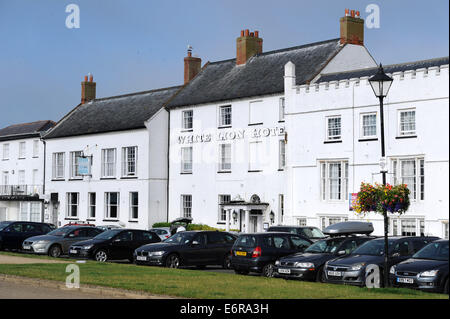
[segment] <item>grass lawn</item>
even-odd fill
[[[91,260],[84,264],[78,264],[80,268],[80,278],[81,284],[87,284],[132,290],[142,291],[154,294],[193,298],[221,298],[240,299],[245,298],[256,299],[260,298],[275,299],[290,299],[307,298],[326,299],[330,298],[347,299],[355,299],[368,298],[372,299],[385,298],[405,299],[414,298],[433,298],[448,299],[447,295],[434,294],[406,289],[391,288],[387,289],[370,289],[356,287],[278,279],[209,272],[197,270],[177,269],[170,269],[157,267],[139,266],[130,264],[98,263]],[[1,264],[0,273],[5,274],[59,281],[64,282],[67,275],[65,271],[67,264],[39,264],[13,265]]]

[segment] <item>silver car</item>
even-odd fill
[[[44,235],[36,236],[28,238],[22,243],[22,249],[27,252],[38,254],[47,254],[52,257],[58,257],[67,254],[70,246],[74,243],[90,239],[103,232],[102,230],[91,226],[65,226],[52,231]]]
[[[150,231],[154,232],[159,236],[162,241],[170,237],[171,236],[170,229],[169,227],[157,227],[149,230]]]

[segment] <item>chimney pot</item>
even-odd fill
[[[84,78],[84,81],[87,82],[88,81],[88,77],[87,74]]]
[[[356,17],[359,18],[360,18],[360,11],[356,11]]]
[[[89,77],[89,82],[93,82],[93,76],[92,73]]]
[[[250,37],[254,37],[254,33],[252,31],[250,34]]]
[[[259,31],[251,32],[250,34],[249,29],[244,29],[244,37],[241,30],[241,37],[237,38],[236,43],[236,64],[239,65],[244,64],[254,55],[262,53],[262,47],[263,39],[259,38]]]
[[[360,18],[358,10],[356,13],[357,17],[355,20],[355,10],[350,10],[350,16],[348,15],[349,9],[345,10],[346,15],[340,19],[340,43],[345,44],[364,45],[364,20]]]
[[[254,33],[255,37],[259,38],[259,31],[255,31]]]
[[[355,10],[351,10],[351,16],[354,17],[355,17]]]
[[[89,75],[86,75],[83,82],[81,82],[81,104],[83,104],[95,99],[96,97],[96,84],[93,80],[93,75],[89,73]],[[88,80],[89,77],[89,82]]]
[[[248,37],[249,35],[249,29],[246,29],[245,32],[245,36]]]
[[[244,37],[244,30],[241,30],[241,37]]]
[[[345,9],[345,16],[349,16],[349,9]]]

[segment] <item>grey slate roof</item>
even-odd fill
[[[296,66],[296,78],[297,84],[303,84],[313,79],[329,61],[333,57],[339,52],[342,47],[337,39],[330,40],[279,50],[267,52],[256,55],[249,59],[245,65],[236,66],[236,59],[208,63],[197,76],[187,84],[181,92],[167,104],[169,108],[249,97],[279,93],[284,91],[284,65],[291,60]]]
[[[23,138],[40,136],[40,134],[48,130],[54,126],[55,122],[48,120],[44,120],[42,121],[37,121],[28,123],[24,123],[11,125],[0,130],[0,141],[19,139]]]
[[[387,65],[383,66],[385,73],[391,74],[395,72],[403,72],[409,70],[416,70],[422,68],[426,68],[443,65],[449,64],[449,57],[441,57],[432,59],[409,62],[397,64]],[[354,70],[346,72],[333,73],[322,75],[315,83],[337,81],[349,79],[354,78],[359,78],[368,76],[372,76],[376,73],[378,68],[368,68],[366,69]]]
[[[182,86],[171,87],[105,98],[99,98],[78,106],[57,123],[55,127],[43,137],[46,139],[108,132],[135,129],[145,128],[144,122],[150,118],[167,103],[167,102]]]

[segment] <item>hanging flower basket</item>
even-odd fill
[[[386,185],[375,184],[375,186],[368,183],[362,183],[356,199],[354,209],[356,213],[364,215],[369,212],[377,212],[382,214],[386,212],[402,214],[408,210],[410,203],[409,196],[410,192],[406,184],[402,184],[394,186],[388,184]]]

